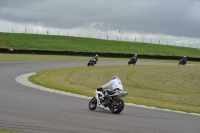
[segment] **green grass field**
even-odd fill
[[[0,133],[19,133],[21,132],[12,131],[8,130],[0,129]]]
[[[130,66],[121,66],[109,67],[111,66],[103,67],[97,67],[99,66],[91,67],[75,68],[46,71],[40,72],[36,75],[29,78],[30,81],[43,86],[64,91],[75,93],[88,96],[93,96],[95,89],[101,86],[110,80],[113,75],[118,75],[123,82],[124,90],[129,92],[128,97],[124,98],[125,102],[145,105],[149,106],[153,106],[161,108],[165,108],[175,110],[179,110],[187,112],[191,112],[200,113],[200,92],[199,88],[200,84],[199,80],[200,78],[200,68],[198,65],[188,66],[173,66],[169,65],[163,66],[158,65],[154,66]]]
[[[51,50],[65,50],[74,51],[95,52],[101,52],[122,53],[127,53],[131,54],[135,53],[139,54],[160,55],[179,56],[183,56],[185,55],[189,57],[200,57],[200,49],[181,47],[166,45],[151,44],[147,43],[131,42],[120,41],[104,40],[91,38],[73,37],[68,36],[48,35],[27,34],[11,33],[0,33],[0,48],[26,49],[30,49]]]

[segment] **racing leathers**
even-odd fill
[[[95,59],[95,64],[97,64],[98,58],[98,56],[96,55],[92,58]]]

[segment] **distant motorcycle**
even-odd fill
[[[138,60],[134,59],[130,58],[130,61],[128,61],[128,65],[132,64],[135,65],[137,61]]]
[[[97,94],[100,100],[100,103],[104,106],[109,108],[113,114],[119,114],[124,108],[124,101],[120,98],[125,97],[128,95],[128,92],[122,91],[110,91],[109,89],[105,89],[102,91],[97,91],[96,89],[95,94],[96,96]],[[95,110],[97,107],[97,101],[95,96],[90,100],[89,105],[88,105],[90,110]],[[104,95],[106,96],[102,97],[104,93]]]
[[[178,64],[179,65],[186,65],[187,61],[183,61],[181,58]]]
[[[96,60],[93,58],[91,58],[88,63],[87,66],[91,66],[89,65],[94,66],[96,64]]]

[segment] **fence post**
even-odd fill
[[[135,38],[135,43],[136,41],[136,36]]]
[[[37,30],[37,35],[38,33],[38,28]]]
[[[13,26],[12,28],[12,34],[13,32]]]
[[[26,33],[26,27],[25,29],[25,35]]]
[[[152,43],[152,38],[151,40],[151,45]]]
[[[117,37],[117,42],[118,40],[118,35]]]

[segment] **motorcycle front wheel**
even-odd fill
[[[131,63],[131,61],[129,61],[128,64],[129,66]]]
[[[97,108],[96,104],[97,106],[97,101],[95,97],[93,97],[90,101],[88,106],[90,110],[95,110]]]
[[[124,108],[124,101],[122,99],[119,99],[115,100],[115,101],[117,105],[116,105],[111,108],[110,109],[113,114],[119,114]]]

